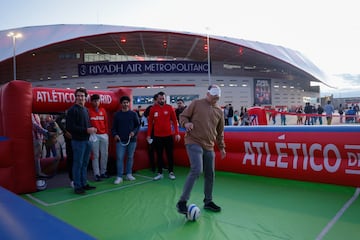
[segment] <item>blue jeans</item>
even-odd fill
[[[73,152],[73,164],[72,168],[73,178],[75,189],[78,189],[83,187],[88,184],[87,183],[87,169],[90,157],[91,148],[91,144],[90,141],[83,141],[73,140],[71,141]]]
[[[233,117],[228,117],[228,123],[231,127],[233,124]]]
[[[116,157],[117,171],[117,175],[118,177],[122,177],[124,168],[124,160],[126,152],[127,152],[126,172],[126,174],[132,174],[133,160],[134,154],[136,147],[137,143],[135,142],[128,142],[130,143],[126,146],[124,146],[121,142],[117,142],[116,145]]]
[[[215,165],[215,152],[204,149],[198,144],[186,144],[185,146],[190,162],[190,171],[187,176],[183,189],[183,192],[180,198],[180,201],[188,201],[190,197],[190,194],[195,183],[195,182],[203,171],[204,173],[204,203],[206,204],[212,201],[213,185],[215,173],[214,171]]]
[[[322,122],[322,117],[319,116],[318,118],[319,120],[319,124],[322,125],[323,121]]]

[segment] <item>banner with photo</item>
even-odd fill
[[[272,104],[271,99],[271,79],[254,79],[254,104],[257,105]]]

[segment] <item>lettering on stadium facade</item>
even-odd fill
[[[78,70],[79,76],[103,75],[120,74],[132,74],[155,73],[194,73],[192,74],[201,73],[208,73],[209,67],[207,62],[180,61],[131,61],[127,62],[114,62],[98,63],[94,63],[78,64]]]

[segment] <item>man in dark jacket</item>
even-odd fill
[[[68,109],[66,119],[66,130],[71,134],[72,138],[71,142],[73,151],[73,168],[72,166],[74,185],[74,190],[76,194],[85,194],[85,190],[90,190],[95,188],[94,186],[90,186],[87,181],[87,169],[90,157],[91,148],[91,144],[89,140],[90,134],[95,134],[97,130],[93,127],[91,127],[90,122],[89,114],[87,109],[85,106],[86,98],[88,94],[85,88],[78,88],[75,92],[76,101],[74,105]]]

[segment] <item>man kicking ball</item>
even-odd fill
[[[217,104],[221,95],[221,90],[219,86],[215,85],[209,85],[205,98],[193,101],[180,115],[180,125],[186,129],[185,139],[184,139],[186,149],[190,163],[190,169],[183,188],[183,192],[176,206],[179,213],[186,214],[188,210],[187,203],[190,197],[191,192],[195,182],[203,170],[205,182],[204,183],[204,192],[205,196],[204,201],[204,208],[216,212],[221,211],[221,207],[217,206],[212,199],[215,165],[215,156],[214,147],[216,143],[220,151],[222,160],[226,155],[224,139],[224,115],[222,110]]]

